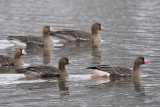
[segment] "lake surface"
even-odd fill
[[[59,60],[62,56],[66,56],[75,64],[66,66],[71,76],[65,79],[56,79],[51,78],[47,79],[33,78],[27,78],[22,74],[16,74],[15,72],[16,67],[0,67],[0,106],[3,107],[159,107],[160,105],[160,41],[160,0],[36,0],[38,1],[32,0],[0,0],[0,54],[3,55],[13,56],[14,51],[17,47],[6,40],[8,35],[35,35],[42,36],[42,29],[44,25],[51,25],[55,30],[62,29],[78,29],[90,32],[91,27],[93,23],[98,22],[102,24],[102,26],[106,28],[106,31],[99,31],[102,39],[101,45],[96,49],[82,43],[81,45],[77,44],[69,44],[63,45],[55,44],[55,48],[52,50],[39,49],[30,47],[26,47],[27,55],[22,57],[25,63],[24,67],[28,66],[45,65],[50,65],[57,66]],[[90,78],[91,72],[87,71],[85,68],[89,66],[100,64],[122,65],[131,68],[133,67],[133,61],[139,56],[143,56],[152,63],[141,66],[141,77],[135,80],[130,79],[117,81],[110,81],[109,79],[99,78],[94,79]]]

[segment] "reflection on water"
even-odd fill
[[[138,78],[133,78],[134,88],[137,92],[143,91],[145,90],[141,90],[142,88],[140,86],[140,77],[136,77]]]
[[[93,65],[100,64],[101,58],[101,53],[100,46],[100,42],[93,42],[91,45],[92,52],[93,62],[91,63],[95,64]]]
[[[44,64],[48,64],[54,62],[54,56],[53,51],[54,47],[52,46],[45,47],[35,46],[28,46],[26,47],[26,51],[27,51],[29,55],[36,55],[40,54],[41,55],[42,53],[43,63]]]
[[[62,96],[70,95],[69,92],[69,88],[66,84],[66,78],[62,78],[64,77],[60,78],[59,77],[58,82],[59,90],[61,91],[60,94]]]
[[[136,77],[138,78],[133,78],[134,87],[135,91],[139,92],[139,95],[138,93],[137,97],[141,97],[145,96],[145,88],[142,86],[141,85],[140,77]]]
[[[90,25],[96,22],[100,22],[107,30],[100,33],[103,42],[100,44],[74,43],[66,44],[53,48],[47,49],[43,48],[27,47],[26,48],[28,55],[22,57],[26,65],[33,66],[47,64],[57,66],[59,60],[62,56],[66,56],[74,63],[73,66],[67,66],[71,77],[67,79],[38,79],[40,78],[32,79],[26,79],[28,78],[19,79],[14,72],[16,68],[12,67],[0,67],[1,76],[0,81],[0,106],[5,107],[16,106],[57,106],[61,107],[65,106],[74,107],[83,106],[81,107],[97,106],[120,107],[118,106],[127,107],[143,106],[152,107],[159,107],[160,96],[159,93],[160,83],[159,70],[160,60],[159,56],[160,52],[160,41],[159,30],[160,26],[159,22],[160,14],[160,0],[116,0],[68,0],[70,1],[62,0],[41,0],[37,1],[33,0],[27,0],[22,2],[21,0],[0,0],[0,12],[1,16],[0,18],[1,28],[0,37],[0,54],[9,56],[13,56],[14,50],[14,46],[6,41],[8,35],[41,35],[41,30],[44,25],[48,25],[52,26],[56,29],[78,29],[86,31],[90,31]],[[90,79],[91,72],[87,72],[85,68],[92,65],[103,64],[120,65],[132,68],[133,60],[138,56],[143,56],[151,61],[151,64],[146,65],[143,69],[142,75],[147,75],[147,77],[136,78],[128,80],[120,80],[114,81],[106,79]],[[6,78],[4,73],[12,73],[15,75],[10,75],[11,82]]]
[[[54,58],[53,51],[53,47],[45,47],[43,50],[43,64],[45,64],[52,63],[54,60],[53,56]]]
[[[16,73],[16,69],[20,69],[24,67],[22,66],[0,66],[0,73]]]

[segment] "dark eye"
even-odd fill
[[[21,51],[24,49],[20,48],[18,49]]]
[[[143,62],[144,61],[144,57],[142,57]]]
[[[98,26],[101,27],[101,25],[102,24],[98,23]]]
[[[69,62],[67,58],[66,60],[68,62]]]

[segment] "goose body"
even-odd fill
[[[14,57],[7,56],[3,55],[0,55],[0,65],[3,66],[10,66],[19,65],[23,65],[24,63],[22,59],[21,58],[22,55],[26,55],[27,54],[24,49],[20,48],[19,48],[15,51],[14,56]]]
[[[26,46],[35,44],[41,46],[49,45],[53,45],[53,41],[49,34],[49,32],[54,32],[54,30],[49,26],[44,26],[43,29],[43,37],[41,36],[25,35],[27,36],[8,36],[8,40],[12,43],[18,46]]]
[[[149,63],[149,62],[144,60],[144,57],[140,57],[142,56],[139,57],[135,60],[133,70],[132,70],[129,68],[121,66],[117,66],[105,65],[98,65],[93,67],[89,67],[86,69],[92,70],[92,73],[95,74],[91,76],[94,77],[105,77],[106,74],[107,77],[114,78],[129,77],[139,77],[140,75],[140,65],[147,63]]]
[[[43,37],[36,36],[30,35],[26,35],[28,36],[8,36],[8,39],[9,41],[17,46],[26,46],[34,43],[35,44],[40,45],[38,46],[43,46],[44,44],[44,42]]]
[[[31,75],[31,76],[43,78],[48,77],[59,77],[61,76],[66,77],[68,76],[68,72],[65,67],[65,65],[70,64],[72,63],[70,62],[69,62],[68,58],[64,57],[62,57],[59,62],[59,68],[51,66],[36,66],[30,67],[19,69],[17,69],[18,74],[19,73],[23,73],[27,75]]]
[[[92,26],[91,31],[91,33],[85,32],[87,31],[77,30],[72,30],[66,29],[53,32],[52,32],[49,34],[61,40],[72,41],[100,41],[101,39],[100,34],[99,36],[98,30],[105,30],[105,28],[100,25],[102,24],[98,23],[94,23]]]

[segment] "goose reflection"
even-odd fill
[[[60,92],[60,95],[63,96],[70,95],[69,88],[66,84],[66,78],[62,77],[61,76],[58,80],[58,84]]]
[[[142,85],[141,87],[141,78],[139,77],[136,77],[132,78],[132,80],[134,85],[134,89],[137,93],[138,92],[140,93],[136,96],[138,97],[141,97],[147,95],[145,93],[145,89]]]
[[[37,46],[28,46],[27,45],[26,50],[28,53],[28,55],[33,55],[42,54],[43,58],[43,64],[48,64],[52,62],[53,62],[53,55],[54,57],[53,52],[54,47],[52,46],[41,47]]]
[[[53,93],[58,94],[59,94],[60,98],[61,97],[65,96],[70,95],[69,87],[66,85],[66,81],[65,78],[47,78],[43,79],[30,77],[25,77],[27,78],[24,78],[20,80],[18,80],[19,82],[22,81],[24,81],[16,86],[19,88],[20,88],[28,90],[38,90],[45,89],[49,89],[52,94],[54,90],[55,92]],[[58,88],[58,93],[57,91]]]
[[[53,55],[54,57],[53,52],[53,46],[49,46],[51,47],[44,47],[43,52],[43,64],[47,64],[51,62],[53,62]]]
[[[91,60],[93,60],[92,64],[100,64],[101,58],[101,51],[99,47],[100,47],[100,42],[98,41],[93,42],[91,44],[92,54],[91,54],[93,59]]]
[[[138,94],[135,96],[137,97],[141,97],[146,95],[145,93],[145,89],[142,85],[140,79],[140,77],[132,78],[124,78],[114,79],[104,78],[100,77],[102,78],[93,78],[89,81],[88,86],[89,87],[93,87],[91,88],[96,87],[94,88],[99,87],[104,87],[102,86],[106,87],[111,88],[116,86],[117,87],[129,88],[129,86],[131,90],[133,88],[131,87],[132,85],[134,89]],[[132,84],[133,82],[133,86]]]
[[[5,73],[13,73],[11,74],[16,73],[16,69],[20,69],[24,67],[22,66],[0,66],[0,73],[4,74]]]
[[[101,58],[101,53],[100,46],[101,42],[100,41],[88,42],[84,42],[80,41],[82,42],[76,42],[76,45],[77,47],[86,48],[87,52],[88,50],[91,51],[92,60],[92,64],[95,65],[100,64]]]

